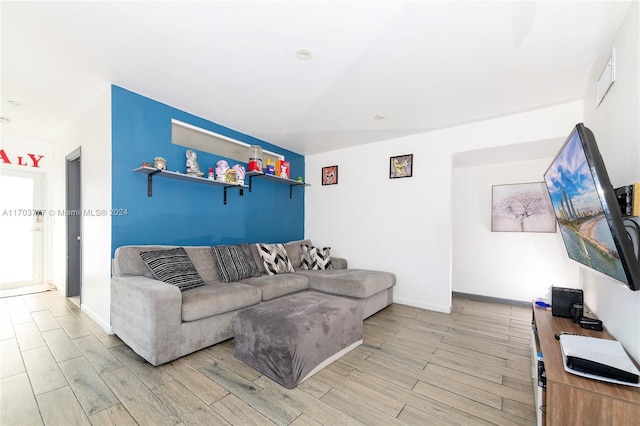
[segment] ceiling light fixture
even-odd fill
[[[22,106],[22,105],[19,101],[11,100],[7,100],[7,104],[8,103],[14,106]]]
[[[376,120],[382,120],[386,119],[386,116],[381,114],[377,114],[372,117]]]
[[[7,123],[11,122],[11,119],[7,117],[0,116],[0,122],[3,123]]]
[[[303,60],[309,60],[312,58],[313,54],[311,50],[306,48],[302,48],[297,50],[295,54],[298,59]]]

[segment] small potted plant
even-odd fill
[[[165,159],[162,157],[155,157],[154,160],[154,168],[161,170],[166,170],[167,168],[167,164],[166,159]]]

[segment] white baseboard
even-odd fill
[[[113,335],[114,333],[111,324],[107,323],[93,311],[89,308],[84,305],[81,305],[81,311],[91,318],[95,322],[108,334]]]
[[[398,298],[394,297],[393,302],[396,303],[424,309],[438,312],[447,313],[447,314],[452,312],[452,307],[448,306],[434,305],[416,302],[415,300]]]

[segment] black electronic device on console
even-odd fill
[[[558,316],[572,318],[572,314],[571,310],[574,304],[583,304],[583,291],[579,289],[556,287],[552,287],[552,316]]]
[[[579,323],[581,327],[586,329],[598,331],[602,331],[603,330],[602,321],[600,320],[595,319],[587,317],[582,317],[579,322]]]

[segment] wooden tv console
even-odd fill
[[[602,381],[586,378],[566,372],[564,368],[559,340],[555,340],[555,334],[564,331],[597,338],[613,339],[605,330],[601,332],[584,329],[570,319],[552,316],[551,311],[532,304],[533,314],[532,325],[534,354],[542,353],[546,378],[546,391],[536,389],[536,401],[538,425],[627,425],[640,424],[640,388],[629,386],[613,384]],[[538,363],[535,355],[532,360],[533,366],[534,384],[537,388],[537,373]],[[586,314],[590,317],[595,317],[590,313]]]

